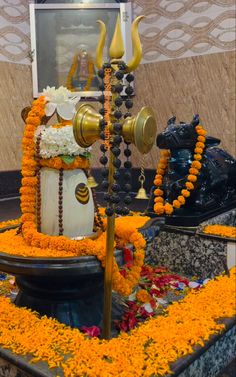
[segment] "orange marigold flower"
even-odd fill
[[[202,156],[199,154],[194,154],[194,159],[198,161],[202,159]]]
[[[163,169],[158,169],[157,171],[158,175],[164,176],[163,175],[165,174],[165,170]]]
[[[188,182],[188,180],[185,184],[186,188],[189,190],[193,190],[194,188],[194,186],[192,182]]]
[[[195,168],[190,168],[189,171],[190,174],[197,175],[199,174],[199,170]]]
[[[197,181],[197,177],[194,175],[190,174],[190,176],[189,174],[187,178],[188,180],[188,181],[192,182],[196,182]]]
[[[155,179],[154,181],[154,185],[157,186],[161,185],[163,181],[161,180],[163,179]]]
[[[165,169],[167,165],[166,163],[160,163],[157,165],[157,169]]]
[[[180,195],[178,197],[178,201],[182,204],[180,205],[184,205],[185,204],[185,200],[184,196]]]
[[[188,197],[190,196],[190,192],[188,190],[182,189],[181,192],[182,195],[187,198]]]
[[[195,148],[194,151],[196,154],[202,154],[203,153],[203,149],[201,148]]]
[[[167,203],[164,205],[165,213],[168,215],[172,214],[174,210],[172,205],[169,203]]]
[[[170,155],[170,151],[168,150],[161,150],[160,155],[161,153],[161,157],[169,157]]]
[[[164,191],[158,188],[154,190],[154,194],[155,196],[159,196],[164,194]]]
[[[173,207],[177,208],[181,208],[179,207],[182,205],[179,200],[174,200],[173,203]]]
[[[137,300],[143,303],[147,303],[150,302],[151,298],[151,296],[146,290],[143,289],[139,290],[136,294],[136,296]]]
[[[163,205],[160,203],[156,203],[154,206],[154,210],[158,215],[163,214],[165,210]]]
[[[207,132],[205,130],[201,129],[199,129],[198,131],[197,129],[197,134],[203,136],[205,136]]]
[[[196,131],[204,129],[203,128],[200,124],[195,127]]]
[[[205,144],[201,142],[197,142],[196,145],[197,148],[202,148],[202,150],[205,146]]]
[[[197,139],[200,143],[201,142],[205,143],[206,139],[204,136],[198,136]]]
[[[201,169],[202,164],[198,161],[194,161],[191,163],[191,167],[195,168],[199,170]]]
[[[164,201],[165,200],[161,197],[156,197],[154,200],[155,203],[163,203]]]
[[[166,168],[167,164],[167,159],[165,158],[160,158],[160,163],[164,164]]]

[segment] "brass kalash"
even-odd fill
[[[151,149],[154,144],[157,129],[153,111],[148,107],[143,107],[136,116],[129,117],[124,120],[121,134],[126,142],[133,143],[141,154],[147,154]],[[87,148],[97,141],[100,137],[99,120],[103,117],[89,104],[84,104],[79,107],[73,121],[73,129],[76,142],[82,147]],[[111,325],[112,285],[113,256],[114,248],[115,220],[115,214],[108,217],[107,222],[106,255],[105,280],[104,283],[104,303],[103,326],[103,338],[110,339]],[[110,62],[112,70],[111,79],[111,85],[115,85],[117,81],[115,73],[118,69],[118,63],[120,63],[124,54],[123,40],[120,25],[120,18],[118,16],[112,41],[109,50]],[[132,28],[133,57],[127,64],[126,73],[133,71],[141,61],[142,55],[142,49],[138,31],[138,25],[144,16],[139,16],[133,21]],[[96,65],[99,70],[103,67],[103,51],[106,35],[106,26],[102,21],[98,21],[100,28],[100,36],[96,52]],[[109,127],[110,135],[110,143],[115,133],[113,129],[115,119],[113,115],[114,102],[118,93],[109,93],[111,104],[111,110]],[[111,192],[111,186],[113,182],[114,169],[113,164],[114,156],[110,149],[109,154],[109,187],[108,192]]]

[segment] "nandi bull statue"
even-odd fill
[[[195,115],[190,123],[181,122],[177,125],[175,116],[169,119],[165,131],[158,135],[156,141],[157,146],[162,150],[162,155],[161,162],[158,166],[157,174],[154,181],[155,187],[152,188],[152,192],[147,211],[151,216],[156,214],[161,215],[170,215],[166,217],[166,223],[170,225],[195,226],[207,219],[234,207],[236,203],[236,160],[225,151],[217,147],[221,143],[219,139],[210,136],[206,136],[206,132],[199,123],[199,115]]]

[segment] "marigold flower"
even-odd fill
[[[194,151],[196,154],[202,154],[203,153],[203,149],[201,148],[195,148]]]
[[[164,198],[160,197],[156,197],[154,200],[155,203],[163,203],[164,202]]]
[[[157,165],[157,169],[165,169],[167,165],[166,163],[160,163]]]
[[[158,188],[154,190],[154,194],[155,196],[159,196],[164,194],[164,191]]]
[[[172,205],[170,203],[166,203],[164,206],[165,212],[167,215],[171,215],[172,214],[174,210]]]
[[[136,297],[138,301],[145,303],[146,303],[150,302],[151,298],[151,296],[146,290],[142,289],[140,290],[136,293]]]
[[[160,186],[162,184],[162,180],[160,179],[155,179],[154,182],[155,187],[156,186]]]
[[[202,148],[202,150],[205,146],[205,144],[201,142],[197,142],[196,145],[197,148]]]
[[[206,139],[204,136],[198,136],[197,139],[199,142],[205,143]]]
[[[184,196],[180,195],[178,197],[178,201],[182,204],[180,205],[184,205],[185,204],[185,200]]]
[[[194,159],[198,161],[200,161],[202,158],[203,157],[199,154],[194,154]]]
[[[197,175],[199,174],[199,170],[195,168],[190,168],[189,171],[190,174]]]
[[[202,129],[198,129],[200,130],[197,130],[197,134],[203,136],[207,135],[206,134],[206,131]]]
[[[194,186],[192,182],[187,181],[185,184],[185,185],[188,190],[193,190],[194,188]]]
[[[174,200],[173,203],[173,207],[177,208],[181,208],[179,207],[182,205],[179,200]]]
[[[188,190],[184,189],[182,189],[181,192],[182,195],[186,198],[190,196],[190,192]]]
[[[169,157],[170,155],[170,151],[168,150],[161,150],[160,155],[161,153],[161,157]]]
[[[191,163],[191,167],[195,168],[199,170],[201,169],[202,164],[198,161],[194,161]]]
[[[160,203],[156,203],[154,206],[154,210],[158,215],[163,214],[165,210],[163,205]]]
[[[192,182],[196,182],[197,181],[197,177],[194,175],[190,174],[190,176],[189,174],[187,178],[188,180],[188,181]]]

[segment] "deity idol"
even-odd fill
[[[93,59],[84,47],[79,53],[75,54],[67,77],[67,81],[66,85],[69,90],[74,91],[89,91],[90,89],[98,84],[97,79],[95,76],[95,71]]]

